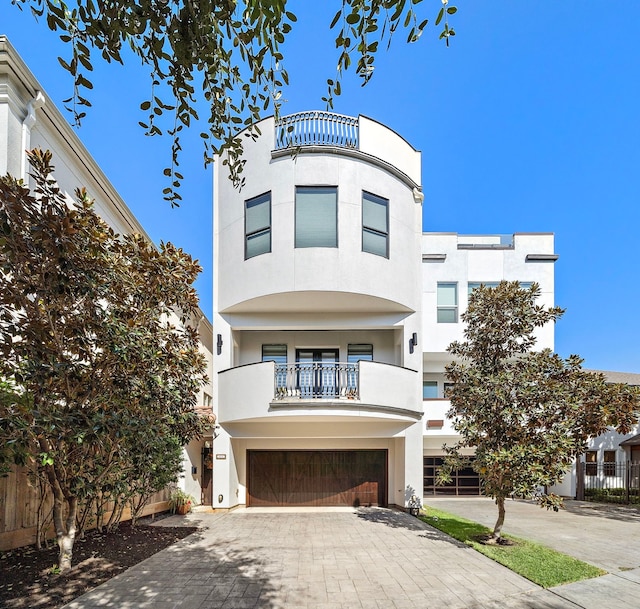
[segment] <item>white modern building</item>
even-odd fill
[[[424,453],[424,495],[435,493],[464,494],[480,494],[479,476],[469,467],[456,474],[452,483],[444,487],[437,486],[434,473],[443,460],[442,444],[455,444],[457,436],[445,414],[450,409],[450,402],[446,398],[446,383],[444,368],[453,359],[446,349],[454,340],[463,340],[463,324],[459,316],[466,310],[469,294],[481,284],[494,288],[501,280],[518,281],[525,288],[536,282],[540,288],[539,305],[546,307],[554,306],[554,264],[558,257],[554,252],[554,236],[548,233],[517,233],[513,235],[459,235],[451,233],[425,233],[422,239],[423,343]],[[537,342],[536,349],[554,349],[554,324],[548,324],[536,331]]]
[[[231,184],[220,161],[215,164],[214,193],[214,334],[216,339],[214,408],[220,429],[214,444],[214,507],[277,505],[406,505],[412,496],[422,497],[423,412],[421,390],[422,354],[414,340],[421,332],[421,227],[420,154],[398,134],[370,119],[311,112],[297,115],[277,125],[272,117],[260,122],[257,141],[244,140],[246,186],[240,191]]]
[[[277,505],[406,505],[425,491],[434,493],[433,469],[442,455],[442,443],[455,438],[446,416],[444,367],[450,360],[445,348],[463,334],[460,319],[472,287],[506,279],[541,284],[543,304],[553,305],[553,235],[467,236],[422,233],[421,154],[394,131],[364,116],[354,118],[321,112],[309,112],[260,122],[258,140],[244,139],[245,187],[234,188],[221,161],[215,164],[214,276],[215,380],[214,407],[221,430],[214,443],[214,507]],[[445,492],[477,492],[477,481],[462,480]],[[540,331],[540,346],[553,348],[553,327]]]

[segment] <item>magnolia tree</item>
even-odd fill
[[[59,565],[63,571],[70,567],[75,536],[88,506],[129,500],[134,492],[143,496],[175,479],[180,465],[175,452],[193,437],[198,437],[212,422],[199,418],[194,409],[197,393],[205,379],[205,363],[199,351],[198,333],[189,320],[197,318],[197,297],[192,285],[201,267],[186,254],[168,243],[157,249],[139,235],[117,236],[95,213],[86,191],[78,190],[76,205],[69,205],[53,179],[50,153],[36,150],[29,154],[35,186],[31,193],[22,181],[8,176],[0,179],[0,377],[11,390],[5,390],[0,405],[0,459],[28,467],[35,476],[44,476],[53,497],[53,521],[60,550]]]
[[[289,83],[282,49],[298,18],[281,0],[115,0],[66,2],[62,0],[13,0],[18,7],[27,7],[52,30],[60,32],[60,38],[69,45],[69,55],[58,60],[73,78],[73,93],[66,102],[77,124],[84,116],[90,104],[91,75],[96,54],[103,61],[124,63],[138,58],[149,70],[150,97],[139,106],[149,116],[139,123],[148,135],[160,135],[166,132],[172,140],[172,163],[164,172],[169,180],[164,197],[174,205],[180,202],[179,186],[182,176],[178,170],[181,132],[199,118],[196,107],[200,100],[209,108],[208,130],[201,133],[205,146],[205,163],[211,162],[214,153],[228,152],[224,162],[230,164],[230,175],[237,184],[242,183],[242,139],[237,133],[247,126],[246,136],[253,136],[252,127],[267,112],[280,113],[282,88]],[[353,65],[364,85],[373,77],[375,58],[381,43],[388,45],[398,33],[409,43],[417,42],[430,21],[423,15],[427,11],[446,45],[455,34],[447,19],[458,10],[446,0],[430,0],[428,9],[422,9],[421,0],[341,0],[331,22],[325,26],[334,30],[337,59],[337,74],[327,79],[327,94],[321,100],[332,109],[334,96],[340,95],[342,75]],[[301,7],[300,18],[306,18]]]
[[[557,307],[546,308],[536,303],[541,291],[536,284],[525,290],[516,282],[503,282],[494,288],[482,286],[472,292],[467,310],[461,317],[465,323],[464,342],[453,342],[448,350],[457,359],[445,369],[452,386],[447,393],[452,405],[447,414],[461,438],[454,446],[445,447],[446,459],[439,476],[442,482],[450,481],[452,472],[469,462],[461,453],[463,449],[475,449],[472,467],[480,476],[485,494],[495,499],[498,509],[498,516],[490,541],[499,542],[505,517],[505,499],[510,496],[535,497],[546,507],[558,510],[562,499],[542,490],[561,481],[575,457],[584,452],[588,439],[603,433],[610,425],[627,434],[637,421],[640,398],[637,389],[623,384],[607,384],[602,374],[583,370],[578,355],[563,359],[549,350],[535,351],[535,330],[558,319],[564,311]]]

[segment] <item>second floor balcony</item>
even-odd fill
[[[274,400],[281,400],[290,398],[309,399],[359,399],[359,363],[309,362],[311,363],[281,364],[275,364],[275,385]]]
[[[219,423],[262,420],[266,421],[275,416],[299,416],[303,413],[325,416],[358,414],[376,418],[421,419],[423,412],[419,392],[417,371],[389,364],[367,361],[354,363],[332,362],[281,364],[263,362],[236,367],[220,372],[218,379],[219,388],[218,419]]]

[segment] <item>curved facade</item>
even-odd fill
[[[244,152],[246,184],[240,191],[222,174],[216,173],[216,215],[215,224],[217,269],[216,298],[220,313],[317,310],[316,299],[326,295],[322,308],[334,311],[371,309],[392,312],[412,312],[419,308],[421,293],[416,287],[418,269],[407,268],[407,260],[415,260],[420,247],[421,211],[414,194],[419,184],[409,174],[419,154],[388,128],[368,152],[334,144],[308,145],[276,149],[276,128],[273,117],[258,124],[261,134],[255,142],[246,139]],[[398,158],[406,163],[392,174],[382,157],[387,146],[384,136],[405,150]],[[363,133],[371,124],[379,131],[381,126],[360,116],[358,130]],[[264,229],[267,221],[269,234],[252,236],[252,230]],[[363,231],[363,212],[365,221],[376,225],[371,232]],[[326,226],[316,226],[318,234],[308,225],[326,220]],[[363,211],[363,198],[372,211],[367,219],[367,206]],[[332,218],[316,216],[325,212]]]
[[[215,405],[221,429],[215,443],[214,508],[238,505],[350,505],[374,503],[405,505],[412,495],[422,497],[422,401],[420,393],[421,353],[410,342],[420,329],[421,287],[421,229],[420,154],[395,132],[365,117],[351,118],[317,111],[261,121],[257,140],[244,139],[245,184],[241,190],[233,187],[221,162],[215,164],[214,262],[215,266],[214,309],[217,344]],[[269,492],[262,483],[265,476],[279,480]],[[328,481],[326,471],[335,472]]]

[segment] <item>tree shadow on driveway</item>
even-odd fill
[[[458,541],[421,520],[404,512],[386,508],[359,508],[356,513],[357,517],[366,521],[384,525],[393,528],[402,529],[419,532],[419,537],[435,541],[444,541],[461,548],[470,549],[468,545]]]
[[[153,556],[66,606],[65,609],[92,609],[97,606],[124,609],[170,608],[181,609],[204,606],[208,609],[232,609],[248,607],[263,609],[271,609],[282,606],[282,601],[274,584],[268,568],[253,552],[233,549],[213,542],[202,532],[197,532]]]

